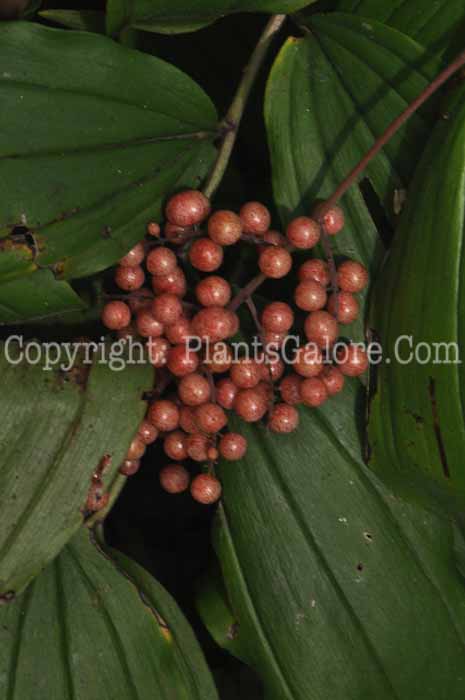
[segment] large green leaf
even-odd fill
[[[184,185],[198,185],[215,156],[212,141],[216,127],[216,113],[209,99],[191,79],[174,67],[158,59],[118,45],[110,39],[92,34],[45,28],[34,24],[17,22],[0,25],[0,91],[3,115],[0,120],[0,230],[19,224],[32,228],[41,250],[36,261],[39,266],[51,265],[66,278],[85,276],[112,264],[143,236],[147,221],[160,215],[163,200],[170,191]]]
[[[316,1],[314,0],[198,0],[194,3],[190,0],[107,0],[107,30],[109,34],[114,34],[128,27],[132,27],[144,30],[168,34],[194,31],[213,22],[223,16],[234,13],[245,12],[290,13]]]
[[[39,364],[27,364],[37,361],[38,353],[32,345],[27,356],[26,346],[10,340],[0,346],[0,373],[3,381],[0,399],[0,595],[10,591],[19,592],[54,557],[83,522],[87,494],[104,455],[111,455],[111,461],[102,477],[105,489],[116,494],[125,478],[118,476],[118,468],[144,414],[146,407],[141,394],[152,385],[152,370],[149,365],[130,365],[123,371],[115,371],[115,365],[103,364],[104,354],[96,355],[92,366],[84,364],[85,356],[69,372],[61,371],[57,365],[46,371],[44,353]],[[70,364],[63,350],[61,361],[64,367]],[[51,360],[55,351],[50,347]]]
[[[369,433],[372,468],[397,488],[415,498],[425,498],[428,493],[438,497],[449,506],[465,508],[465,471],[463,460],[465,437],[463,393],[464,381],[463,359],[465,291],[463,283],[464,272],[465,128],[465,96],[449,112],[449,118],[438,125],[422,160],[408,197],[408,205],[396,234],[393,246],[375,290],[371,323],[382,343],[387,360],[379,367],[376,392],[371,403]],[[450,344],[449,350],[437,343]]]
[[[299,431],[291,436],[274,436],[263,427],[240,426],[250,445],[245,459],[233,465],[219,465],[225,497],[217,515],[215,539],[233,618],[208,590],[217,620],[205,619],[220,643],[254,666],[266,683],[266,697],[275,700],[410,700],[414,698],[459,700],[463,699],[465,656],[465,589],[453,559],[453,533],[448,521],[394,499],[361,463],[359,437],[355,417],[362,407],[352,386],[319,411],[302,410]],[[218,619],[224,619],[225,629],[218,631]]]
[[[354,12],[367,18],[372,18],[390,25],[411,36],[421,44],[438,54],[445,53],[455,39],[463,33],[465,18],[465,6],[462,0],[436,0],[432,2],[426,2],[422,0],[389,0],[389,2],[382,2],[378,0],[340,0],[337,4],[338,9],[345,12]]]
[[[18,599],[0,609],[0,689],[7,700],[44,700],[50,698],[62,700],[142,700],[150,698],[185,700],[217,700],[216,690],[197,641],[178,607],[162,587],[141,568],[129,560],[118,556],[118,564],[95,546],[85,529],[66,545],[60,554]]]

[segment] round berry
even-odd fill
[[[178,427],[180,416],[179,409],[173,401],[161,399],[154,402],[149,408],[148,415],[147,417],[150,423],[154,425],[160,432],[169,432],[174,430]]]
[[[211,392],[208,380],[199,373],[192,373],[182,378],[179,383],[178,388],[178,395],[180,399],[185,405],[192,406],[198,406],[206,402],[210,399]]]
[[[147,232],[147,234],[151,236],[156,238],[160,237],[161,232],[160,225],[157,223],[152,221],[148,223],[146,228]]]
[[[298,349],[295,356],[293,366],[294,371],[301,376],[306,377],[314,377],[320,374],[323,368],[323,358],[320,350],[314,343],[310,343]]]
[[[194,412],[192,408],[183,405],[180,409],[179,420],[179,424],[183,431],[190,434],[197,432],[198,430],[197,425],[196,427]]]
[[[188,458],[187,445],[187,436],[182,430],[175,430],[166,436],[163,443],[163,448],[166,455],[175,461],[181,461]]]
[[[281,358],[277,357],[271,357],[273,358],[268,358],[267,362],[262,366],[262,375],[263,379],[268,380],[271,378],[272,381],[275,382],[280,379],[284,372],[285,368],[284,363]]]
[[[119,473],[125,476],[132,476],[139,471],[140,465],[140,459],[133,460],[125,459],[119,468]]]
[[[246,454],[247,448],[247,440],[241,435],[237,433],[226,433],[221,438],[219,444],[219,454],[225,459],[229,461],[235,461],[241,459]]]
[[[264,346],[269,350],[276,350],[280,348],[283,344],[287,336],[286,332],[278,333],[280,332],[267,331],[266,329],[262,335]]]
[[[143,443],[147,445],[151,444],[156,441],[158,436],[158,432],[157,428],[148,421],[144,420],[139,427],[138,432],[138,436]]]
[[[336,340],[338,336],[338,324],[334,317],[329,313],[325,311],[320,310],[310,313],[307,317],[304,324],[304,331],[307,339],[320,347],[330,347]]]
[[[210,218],[208,222],[208,235],[214,242],[221,246],[228,246],[236,243],[240,238],[242,234],[243,228],[241,220],[234,212],[226,210],[217,210]]]
[[[338,368],[345,376],[355,377],[364,373],[368,368],[369,363],[368,356],[365,350],[359,346],[354,344],[349,344],[349,345],[340,350],[337,355]]]
[[[233,364],[230,371],[230,377],[233,383],[239,388],[253,388],[258,384],[262,377],[261,370],[261,366],[251,359],[240,359],[237,363]]]
[[[132,460],[136,460],[141,458],[144,454],[146,450],[146,444],[141,440],[139,436],[136,436],[132,441],[126,455],[126,459]]]
[[[289,241],[295,248],[302,249],[310,249],[318,244],[320,237],[320,227],[317,221],[313,219],[304,216],[300,216],[291,221],[286,230],[286,235]]]
[[[198,283],[195,291],[197,299],[201,305],[205,307],[216,306],[224,307],[228,304],[231,298],[231,288],[228,282],[223,277],[211,275]]]
[[[215,393],[216,395],[216,400],[219,405],[225,409],[232,409],[234,402],[236,396],[238,392],[238,388],[235,383],[228,378],[221,379],[217,384]]]
[[[257,387],[252,389],[244,389],[239,391],[236,396],[233,407],[237,414],[246,422],[257,422],[265,415],[268,405],[267,399],[264,392]]]
[[[189,337],[193,335],[190,319],[182,315],[174,324],[170,324],[165,327],[165,335],[169,342],[173,344],[186,343]]]
[[[155,276],[152,279],[152,288],[157,295],[165,292],[174,294],[177,296],[182,297],[186,294],[187,288],[187,282],[184,273],[181,268],[176,267],[173,271],[165,275]]]
[[[149,337],[146,346],[150,363],[156,368],[159,368],[165,366],[167,362],[168,353],[170,345],[166,338],[160,337]]]
[[[298,277],[300,281],[311,280],[319,283],[325,287],[330,283],[330,273],[328,264],[324,261],[319,259],[311,259],[303,263],[298,270]]]
[[[207,456],[208,460],[212,461],[216,461],[218,459],[219,455],[219,454],[218,450],[214,447],[209,447],[207,452]]]
[[[119,260],[119,265],[125,267],[135,267],[140,265],[143,261],[145,257],[145,252],[144,247],[142,243],[137,243],[124,257]]]
[[[159,246],[151,250],[147,257],[146,264],[148,271],[155,276],[165,276],[174,271],[177,267],[177,259],[175,253],[168,248]]]
[[[183,377],[196,371],[199,364],[199,357],[197,353],[190,349],[188,345],[184,344],[179,344],[170,348],[167,355],[167,366],[172,374],[178,377]]]
[[[304,380],[301,385],[300,391],[303,403],[307,406],[312,407],[317,407],[323,404],[328,399],[328,393],[325,384],[320,378],[312,377]]]
[[[221,307],[212,306],[201,310],[192,318],[192,328],[193,334],[204,340],[209,340],[212,344],[230,337],[232,330],[232,323],[231,312]]]
[[[195,461],[200,462],[207,460],[208,458],[209,441],[207,436],[198,432],[188,435],[186,443],[186,448],[188,456]]]
[[[170,223],[184,227],[200,224],[207,217],[210,212],[210,203],[203,193],[197,190],[187,190],[176,194],[169,199],[165,209],[166,217]]]
[[[321,216],[319,213],[325,205],[324,203],[317,208],[315,214],[316,218],[321,222],[321,225],[326,234],[331,235],[335,235],[341,231],[344,226],[345,219],[343,210],[338,206],[333,206]]]
[[[336,318],[339,323],[344,324],[349,324],[355,321],[359,314],[359,304],[356,298],[349,292],[340,291],[340,292],[332,294],[329,298],[327,308],[330,313]]]
[[[145,281],[145,274],[141,266],[131,267],[125,267],[121,266],[116,269],[115,276],[115,283],[119,288],[129,292],[136,290],[142,287]]]
[[[300,388],[303,379],[296,374],[291,374],[282,379],[279,387],[281,395],[281,399],[286,403],[292,405],[297,405],[301,403]]]
[[[290,306],[283,302],[272,302],[265,307],[261,316],[261,320],[264,330],[276,333],[285,333],[290,329],[294,321],[294,314]]]
[[[103,307],[101,318],[103,325],[110,330],[120,330],[127,327],[131,320],[131,312],[127,304],[121,301],[111,301]]]
[[[359,262],[352,260],[347,260],[340,265],[337,270],[337,284],[342,291],[353,293],[357,293],[362,291],[367,286],[369,277],[366,268]]]
[[[336,367],[332,366],[329,366],[324,368],[320,378],[324,383],[326,387],[327,391],[330,396],[335,395],[341,392],[344,386],[345,380],[344,376],[340,370]]]
[[[325,306],[327,299],[327,294],[325,288],[319,283],[311,279],[300,282],[296,288],[294,296],[295,302],[298,307],[299,308],[306,311],[316,311],[321,309]]]
[[[268,409],[270,404],[274,397],[274,392],[273,387],[271,383],[268,378],[268,380],[264,380],[260,381],[258,385],[253,390],[260,393],[266,402]]]
[[[262,204],[258,202],[252,201],[243,205],[239,214],[243,227],[244,233],[256,235],[262,235],[269,229],[271,218],[269,210]]]
[[[203,272],[211,272],[218,269],[221,265],[223,261],[223,248],[209,238],[200,238],[194,241],[189,251],[189,260],[194,268]]]
[[[199,429],[200,430],[205,433],[212,434],[216,433],[223,429],[227,423],[227,418],[223,408],[216,404],[211,402],[208,402],[196,408],[194,412],[195,421]]]
[[[214,476],[207,474],[200,474],[193,479],[190,490],[193,499],[202,504],[209,505],[218,501],[221,495],[222,489],[220,482]]]
[[[167,492],[171,494],[177,494],[186,491],[189,485],[190,480],[190,476],[187,470],[180,464],[173,463],[166,466],[160,471],[159,478],[162,488]]]
[[[136,325],[138,333],[144,338],[153,337],[160,337],[164,331],[163,325],[156,319],[151,310],[143,308],[137,313],[136,320]]]
[[[230,346],[223,342],[218,342],[208,346],[208,351],[204,357],[203,363],[211,373],[216,374],[224,373],[229,370],[232,364],[232,352]]]
[[[298,412],[293,406],[286,403],[280,403],[275,405],[269,417],[268,426],[272,432],[284,434],[293,432],[298,427],[299,421],[299,416]]]
[[[152,313],[159,322],[167,325],[176,323],[182,314],[183,309],[182,304],[178,296],[168,293],[163,293],[155,298],[152,305]]]
[[[292,266],[292,258],[289,252],[284,248],[280,246],[269,246],[261,251],[258,262],[259,267],[262,273],[267,277],[274,279],[280,279],[288,274]]]

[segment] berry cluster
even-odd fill
[[[130,475],[137,471],[146,447],[162,435],[164,451],[172,462],[160,471],[160,483],[168,493],[181,493],[189,488],[194,499],[205,504],[217,502],[221,494],[221,484],[214,475],[214,465],[219,457],[232,461],[242,458],[247,450],[247,440],[237,432],[227,432],[227,411],[232,410],[246,422],[257,422],[267,417],[268,428],[275,433],[290,433],[298,427],[299,415],[295,405],[320,406],[328,397],[342,391],[345,376],[357,376],[366,370],[368,363],[366,352],[356,345],[343,345],[335,355],[332,351],[339,336],[339,324],[352,324],[360,311],[355,295],[367,285],[369,275],[361,263],[348,260],[332,271],[327,262],[316,258],[309,259],[300,266],[294,297],[295,307],[307,313],[303,326],[307,343],[296,350],[291,372],[284,376],[287,367],[279,351],[296,320],[292,306],[280,300],[266,305],[259,320],[249,297],[232,299],[231,286],[225,278],[215,273],[222,265],[225,248],[244,240],[258,244],[258,269],[264,278],[281,279],[292,270],[294,250],[311,250],[324,235],[335,236],[344,226],[344,215],[339,207],[316,211],[313,218],[301,216],[291,221],[284,235],[270,229],[271,218],[268,209],[258,202],[247,202],[238,214],[223,209],[210,214],[210,202],[201,192],[191,190],[176,194],[168,201],[163,236],[159,224],[152,222],[147,227],[148,239],[138,244],[121,259],[115,274],[115,283],[128,297],[108,302],[102,311],[102,322],[122,338],[145,338],[149,360],[162,372],[158,383],[169,393],[154,400],[120,468],[121,474]],[[243,300],[250,303],[261,342],[261,352],[255,357],[239,357],[234,362],[230,339],[239,331],[238,305]],[[186,277],[181,265],[186,259],[195,270],[206,274],[197,284],[189,301]],[[192,478],[182,462],[189,459],[206,464],[206,471]],[[202,344],[195,352],[188,343],[189,338],[198,338]],[[144,286],[148,274],[152,287]]]

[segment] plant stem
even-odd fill
[[[450,65],[446,67],[388,127],[382,135],[378,138],[370,149],[325,202],[319,205],[318,216],[320,222],[327,211],[332,208],[355,182],[371,161],[416,111],[456,72],[465,65],[465,51],[462,51]],[[261,272],[247,284],[233,299],[229,304],[229,308],[234,311],[254,292],[259,288],[266,278]]]
[[[225,134],[215,163],[203,189],[204,196],[211,198],[220,184],[228,163],[236,140],[239,127],[250,92],[273,39],[285,21],[287,15],[274,15],[268,22],[252,54],[229,109],[223,121]]]

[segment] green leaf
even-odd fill
[[[315,2],[314,0],[267,0],[198,0],[194,3],[190,0],[107,0],[107,32],[112,35],[128,27],[166,34],[189,32],[197,30],[228,14],[243,12],[288,13],[295,11]]]
[[[289,38],[277,58],[268,81],[265,103],[265,115],[271,158],[275,201],[284,225],[293,216],[310,212],[316,200],[329,197],[387,127],[427,85],[439,70],[439,62],[426,56],[425,49],[397,31],[375,22],[369,24],[357,17],[335,13],[328,15],[315,15],[307,21],[311,34],[304,39]],[[392,222],[395,218],[394,207],[395,192],[406,189],[413,170],[430,132],[434,115],[424,111],[413,118],[371,163],[363,176],[365,183],[369,182]],[[335,254],[357,259],[374,271],[385,248],[358,186],[353,186],[342,200],[346,218],[345,230],[331,242]],[[361,320],[348,332],[356,336],[363,336]]]
[[[37,268],[32,261],[32,250],[26,244],[12,241],[11,239],[4,240],[0,239],[0,287],[3,282],[11,280],[33,271]]]
[[[57,281],[50,270],[37,270],[32,274],[0,284],[0,326],[2,325],[54,317],[63,314],[69,315],[77,311],[84,310],[86,306],[85,302],[81,299],[67,282]]]
[[[41,266],[54,265],[57,272],[67,279],[85,276],[110,266],[143,236],[147,221],[160,216],[163,200],[169,192],[179,187],[197,185],[208,170],[215,153],[212,143],[216,128],[216,113],[209,99],[193,81],[174,67],[158,59],[118,45],[110,39],[93,34],[46,28],[28,23],[7,23],[0,26],[0,91],[3,106],[0,126],[0,230],[20,223],[32,229],[41,251],[36,261]]]
[[[117,371],[116,348],[112,349],[114,362],[108,363],[110,347],[89,359],[94,363],[90,367],[84,354],[73,363],[63,346],[59,357],[54,343],[48,349],[50,361],[47,366],[46,348],[10,337],[0,348],[0,372],[3,379],[0,399],[0,593],[21,591],[60,550],[84,521],[87,496],[95,473],[99,476],[103,457],[110,454],[111,462],[101,476],[105,489],[115,496],[125,480],[118,476],[118,469],[147,407],[141,396],[152,384],[152,369],[146,364],[129,365],[124,371]],[[71,344],[67,346],[71,354],[77,348]]]
[[[465,20],[465,7],[462,0],[435,0],[435,2],[426,3],[422,0],[391,0],[387,2],[380,2],[380,0],[338,0],[337,9],[344,12],[355,12],[359,15],[383,22],[407,34],[439,56],[451,47],[451,43],[463,33],[463,27]]]
[[[47,20],[72,29],[105,34],[105,15],[102,11],[84,10],[51,9],[42,11],[38,14],[43,18]]]
[[[453,532],[448,521],[394,499],[361,463],[357,419],[362,407],[353,385],[318,411],[302,410],[299,431],[289,436],[274,436],[264,427],[239,425],[249,444],[246,457],[233,465],[221,464],[219,473],[223,486],[223,503],[218,512],[214,539],[235,624],[234,645],[240,645],[240,656],[258,671],[266,685],[267,700],[369,700],[401,700],[446,698],[460,700],[463,696],[465,653],[465,591],[453,559]],[[227,627],[221,635],[207,614],[205,621],[220,642],[231,629],[231,620],[225,615]]]
[[[4,696],[12,700],[55,698],[62,700],[126,700],[152,698],[175,698],[179,700],[216,700],[217,694],[203,655],[191,629],[176,604],[161,586],[144,570],[129,560],[118,556],[118,564],[89,540],[89,531],[83,530],[67,544],[60,554],[18,599],[0,609],[0,685]]]
[[[465,291],[462,282],[464,274],[463,246],[464,242],[465,148],[465,96],[449,110],[449,117],[438,124],[420,164],[408,198],[408,204],[396,234],[391,252],[376,286],[372,309],[371,325],[379,337],[387,362],[379,366],[376,392],[371,403],[369,434],[371,449],[370,466],[398,490],[416,499],[428,499],[432,495],[449,507],[463,509],[465,504],[465,473],[462,456],[465,446],[463,393],[464,375],[461,353],[463,347]]]

